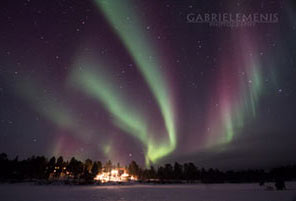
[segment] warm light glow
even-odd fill
[[[137,179],[137,178],[133,176],[131,176],[127,173],[126,169],[122,168],[117,168],[119,169],[113,169],[109,172],[103,172],[97,175],[94,179],[94,180],[101,181],[101,183],[110,182],[119,182],[136,181]]]

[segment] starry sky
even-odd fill
[[[126,165],[131,159],[146,165],[177,161],[182,162],[191,161],[200,166],[221,168],[266,167],[295,163],[296,114],[295,39],[295,1],[272,0],[258,1],[245,1],[171,0],[160,1],[124,0],[107,1],[103,0],[44,0],[2,0],[0,4],[1,25],[0,34],[0,152],[6,152],[11,157],[25,158],[32,155],[61,156],[68,158],[74,156],[80,159],[111,160]],[[187,15],[191,13],[277,13],[279,20],[275,23],[259,23],[249,27],[213,27],[206,23],[188,23]]]

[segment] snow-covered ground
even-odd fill
[[[64,185],[58,186],[53,185],[43,186],[28,184],[0,184],[0,200],[3,201],[291,201],[295,200],[296,195],[295,188],[295,182],[286,183],[287,190],[283,191],[275,191],[265,190],[266,186],[260,186],[257,184],[211,184],[207,185],[203,184],[187,185],[148,185],[108,186],[68,186]],[[264,184],[270,186],[275,184]]]

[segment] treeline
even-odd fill
[[[183,181],[189,183],[199,182],[204,183],[258,183],[262,185],[266,182],[291,181],[295,181],[296,177],[296,167],[295,165],[276,168],[271,169],[270,171],[266,171],[262,169],[236,171],[232,170],[228,171],[221,171],[217,169],[211,169],[199,168],[192,163],[184,163],[183,165],[176,162],[175,161],[174,165],[170,164],[165,164],[164,166],[160,166],[157,170],[152,167],[149,169],[144,169],[140,168],[137,174],[139,179],[146,181],[151,181],[151,179],[157,179],[161,183],[182,183]]]
[[[271,169],[270,171],[261,170],[227,171],[221,171],[217,169],[209,169],[199,168],[192,163],[188,163],[180,164],[176,162],[173,164],[165,164],[164,166],[145,168],[140,167],[135,161],[132,161],[126,168],[129,174],[137,177],[141,182],[174,183],[193,183],[197,182],[208,183],[245,183],[254,182],[264,184],[264,182],[291,181],[295,180],[296,176],[296,165]],[[103,164],[99,161],[93,161],[89,159],[82,162],[73,157],[70,161],[64,161],[63,157],[53,157],[48,160],[45,156],[33,156],[25,160],[18,160],[18,156],[14,160],[9,160],[6,154],[2,153],[0,156],[0,181],[5,182],[15,182],[35,180],[44,181],[59,180],[63,177],[66,182],[75,181],[85,183],[93,183],[95,176],[103,171],[108,172],[112,169],[120,167],[120,164],[114,165],[110,160]]]

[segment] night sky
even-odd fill
[[[80,159],[109,160],[126,164],[134,159],[141,164],[158,164],[177,161],[182,162],[191,161],[202,167],[235,168],[269,167],[295,163],[296,136],[295,105],[296,96],[295,37],[295,1],[278,0],[254,1],[210,1],[206,0],[190,1],[148,1],[134,0],[130,1],[72,0],[0,0],[0,102],[0,152],[5,152],[11,157],[25,158],[34,155],[58,156],[62,155],[67,159],[73,156]],[[212,27],[207,23],[187,23],[188,13],[225,13],[278,13],[279,19],[277,23],[256,24],[250,27]]]

